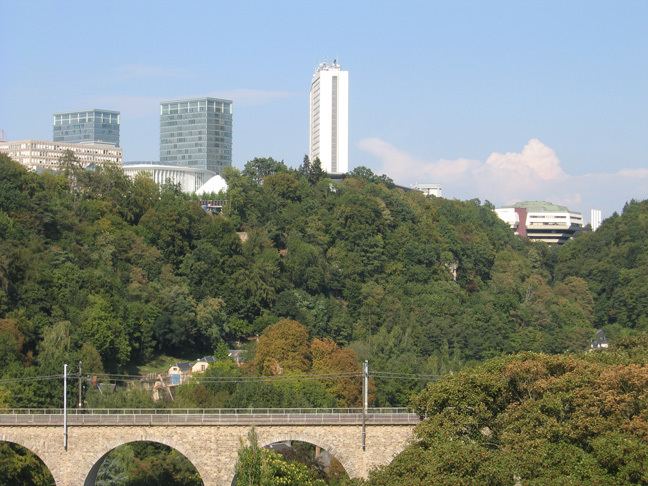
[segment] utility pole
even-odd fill
[[[362,424],[362,448],[364,452],[366,449],[366,418],[368,411],[368,379],[369,373],[368,362],[366,359],[363,364],[363,401]]]
[[[63,386],[63,416],[64,438],[64,449],[67,450],[68,442],[67,417],[67,369],[68,365],[64,363]]]
[[[78,408],[82,408],[83,405],[82,400],[82,361],[79,361],[78,366]]]

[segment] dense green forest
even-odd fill
[[[201,355],[260,332],[283,317],[303,323],[311,338],[326,338],[353,349],[360,360],[369,359],[373,369],[439,374],[498,354],[529,350],[555,353],[586,348],[594,330],[594,300],[589,282],[579,275],[553,275],[555,258],[548,247],[527,244],[514,237],[486,203],[453,201],[395,188],[390,180],[359,167],[345,181],[328,181],[317,165],[305,163],[297,171],[271,159],[254,159],[240,172],[232,168],[225,174],[229,187],[224,215],[205,214],[197,202],[170,184],[160,189],[146,176],[131,181],[118,167],[107,166],[85,172],[70,158],[61,174],[35,175],[4,157],[0,163],[0,307],[4,377],[59,374],[64,362],[84,361],[87,370],[127,371],[160,353]],[[7,387],[5,401],[14,406],[47,406],[57,404],[58,393],[35,393],[32,386]],[[408,399],[409,383],[386,383],[376,389],[376,404],[396,404]]]
[[[648,484],[648,335],[636,338],[621,338],[609,351],[551,356],[531,353],[495,358],[430,385],[412,402],[416,411],[427,419],[417,427],[415,441],[386,467],[373,471],[366,486],[412,486],[473,484],[506,485],[588,484],[605,485]]]
[[[648,332],[648,200],[640,202],[631,201],[624,207],[622,215],[614,214],[594,233],[585,234],[566,245],[557,254],[555,269],[556,279],[561,280],[574,276],[586,279],[594,299],[594,323],[607,329],[609,335],[623,334],[629,330]]]
[[[309,380],[306,376],[357,372],[366,358],[373,370],[438,377],[467,368],[466,373],[499,373],[510,364],[504,356],[524,352],[556,354],[586,350],[597,328],[604,328],[613,342],[648,332],[648,201],[627,203],[622,214],[611,217],[594,233],[584,232],[560,249],[520,240],[496,217],[489,202],[447,200],[396,187],[390,179],[359,167],[342,180],[329,180],[316,163],[305,162],[296,170],[271,159],[253,159],[242,170],[230,169],[224,174],[229,186],[222,215],[204,212],[197,199],[168,184],[160,188],[144,175],[131,180],[115,165],[85,171],[73,157],[66,157],[59,173],[34,174],[0,154],[0,407],[60,407],[61,379],[37,380],[33,378],[61,374],[63,363],[83,362],[84,374],[134,373],[160,355],[194,358],[213,353],[218,360],[204,375],[240,377],[240,383],[192,383],[182,387],[173,403],[153,403],[148,392],[123,388],[107,395],[87,388],[84,398],[88,406],[358,406],[360,380]],[[371,386],[372,405],[408,405],[426,381],[376,377]],[[237,368],[223,351],[259,335],[249,346],[246,366]],[[246,376],[273,375],[276,382],[245,382]],[[413,402],[420,408],[429,388]],[[388,471],[375,478],[388,484]]]

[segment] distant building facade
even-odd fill
[[[323,63],[319,65],[312,79],[310,91],[309,142],[309,156],[311,160],[319,158],[323,170],[330,174],[344,174],[348,171],[348,71],[341,70],[339,65],[335,61],[331,63]]]
[[[196,360],[196,361],[192,366],[192,374],[202,373],[206,371],[210,365],[215,362],[215,358],[212,356],[206,356]]]
[[[609,345],[607,338],[603,329],[598,329],[595,334],[594,338],[592,340],[590,345],[590,349],[593,350],[608,349]]]
[[[84,167],[109,163],[122,164],[122,149],[112,144],[91,143],[68,143],[39,140],[20,140],[14,141],[0,142],[0,152],[5,153],[11,158],[32,170],[58,170],[60,166],[60,160],[67,150],[72,152],[79,160]]]
[[[199,168],[186,167],[167,165],[163,165],[156,161],[145,162],[137,161],[124,163],[123,168],[125,174],[132,178],[141,173],[147,174],[159,185],[163,185],[169,181],[174,184],[179,184],[182,191],[188,193],[194,193],[206,183],[213,175],[210,171]]]
[[[184,383],[191,377],[192,371],[192,363],[186,362],[178,362],[170,367],[168,371],[169,383],[172,386],[180,385]]]
[[[591,229],[592,231],[596,231],[600,226],[602,222],[602,211],[598,209],[591,209],[590,212],[590,221]]]
[[[120,113],[116,111],[93,109],[94,110],[62,113],[57,113],[53,115],[53,141],[57,142],[76,143],[106,143],[119,146],[120,140]]]
[[[497,208],[495,211],[499,217],[511,227],[516,235],[525,238],[527,237],[526,230],[527,209],[520,207],[505,207],[503,208]]]
[[[210,177],[217,174],[221,174],[224,168],[232,165],[232,100],[205,97],[201,98],[161,102],[160,109],[160,166],[168,166],[183,167],[208,172]],[[205,182],[210,178],[206,177]]]
[[[426,196],[431,196],[442,197],[442,188],[440,184],[415,184],[413,188],[421,192]]]
[[[495,210],[498,216],[510,226],[517,235],[536,241],[542,241],[549,244],[562,244],[569,240],[577,232],[583,228],[583,221],[582,214],[552,203],[543,201],[523,201],[508,207],[499,208]]]

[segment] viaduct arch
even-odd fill
[[[101,462],[109,452],[123,444],[140,441],[156,442],[169,446],[185,456],[195,467],[206,486],[231,486],[241,441],[246,441],[248,431],[254,425],[261,447],[286,440],[307,442],[318,446],[332,454],[342,465],[350,477],[366,477],[371,468],[389,463],[407,444],[411,438],[416,420],[410,417],[399,421],[391,419],[388,423],[369,423],[366,428],[366,451],[361,446],[362,426],[358,423],[306,423],[298,420],[293,423],[271,424],[264,423],[226,424],[155,424],[139,425],[109,424],[110,420],[91,425],[71,425],[68,430],[68,448],[64,450],[62,427],[58,424],[35,424],[15,425],[5,424],[6,420],[0,420],[0,441],[14,442],[28,449],[38,456],[50,470],[57,486],[87,486],[93,484]]]
[[[51,475],[51,471],[50,471],[48,466],[40,455],[33,450],[26,446],[13,440],[8,439],[6,440],[0,440],[0,444],[7,444],[16,446],[20,446],[21,448],[34,456],[38,461],[44,465],[50,475]],[[6,483],[1,483],[4,484]]]
[[[94,486],[97,479],[97,476],[100,468],[103,463],[108,455],[118,447],[140,441],[129,441],[120,443],[114,447],[111,448],[95,461],[94,465],[92,467],[87,473],[87,475],[83,483],[83,486]],[[171,445],[171,441],[167,440],[166,442],[156,441],[149,440],[148,442],[153,442],[168,446],[169,447],[176,450],[186,457],[186,454],[181,451],[177,446]],[[191,463],[192,461],[187,458]]]

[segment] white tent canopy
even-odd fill
[[[198,189],[196,190],[196,194],[199,195],[223,192],[227,191],[228,186],[225,180],[219,175],[216,175],[212,177],[204,184]]]

